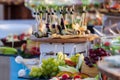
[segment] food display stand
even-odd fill
[[[40,42],[40,47],[41,55],[44,55],[44,53],[54,52],[55,53],[62,52],[68,54],[70,56],[75,54],[76,53],[84,53],[84,55],[88,55],[86,53],[90,44],[90,42],[93,40],[89,41],[89,39],[85,37],[77,38],[66,39],[62,39],[58,38],[59,39],[47,38],[39,38],[31,37],[31,40],[36,42]]]
[[[120,80],[119,75],[114,74],[115,69],[112,73],[112,69],[109,69],[109,68],[106,63],[102,62],[103,61],[99,62],[97,61],[102,60],[102,56],[103,57],[111,55],[107,52],[107,50],[100,46],[95,46],[91,48],[91,42],[92,42],[97,38],[99,37],[94,34],[90,33],[90,32],[87,28],[87,23],[86,16],[87,16],[86,12],[85,12],[80,13],[75,10],[74,5],[76,5],[79,3],[71,3],[69,6],[67,3],[63,4],[60,2],[62,4],[56,4],[54,5],[48,2],[49,3],[43,1],[43,3],[44,4],[40,3],[41,0],[37,0],[40,2],[39,3],[33,1],[35,0],[30,0],[30,3],[29,1],[24,4],[33,12],[33,16],[34,16],[36,20],[36,24],[31,28],[34,28],[32,32],[32,34],[30,38],[31,41],[35,42],[35,45],[38,46],[39,44],[39,48],[34,47],[34,51],[30,49],[30,51],[25,47],[23,45],[20,50],[24,49],[23,52],[31,52],[39,51],[40,55],[36,54],[41,58],[33,59],[25,59],[20,56],[16,56],[15,60],[18,64],[19,62],[27,67],[27,69],[20,70],[18,73],[19,78],[24,78],[26,74],[26,70],[29,69],[30,71],[29,75],[27,75],[28,79],[36,77],[34,78],[40,80],[41,80],[41,76],[43,76],[48,79],[52,78],[52,80],[54,80],[53,77],[57,78],[59,80],[64,79],[63,76],[64,74],[66,77],[66,73],[68,75],[66,79],[65,80],[69,79],[71,80],[79,76],[78,80],[86,80],[86,78],[91,78],[94,80],[99,80],[100,76],[96,66],[97,62],[98,62],[98,67],[102,74],[107,74],[105,75],[110,76],[115,80]],[[111,16],[107,16],[112,20],[107,20],[111,25],[113,21]],[[103,43],[104,47],[109,47],[109,43]],[[83,11],[88,11],[84,8],[87,8],[83,6]],[[95,72],[95,74],[89,73],[90,71],[88,70],[91,70],[91,72]],[[83,75],[87,75],[87,77],[83,77]],[[76,17],[76,19],[72,18]],[[55,3],[57,2],[52,1]],[[44,5],[47,5],[47,7],[45,6]]]

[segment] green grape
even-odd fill
[[[41,66],[42,68],[46,68],[46,64],[42,64]]]
[[[51,62],[55,60],[56,59],[52,58],[48,58],[48,60],[46,61]]]
[[[46,65],[46,70],[52,69],[51,68],[51,66],[50,65]]]
[[[53,63],[49,66],[51,66],[51,68],[55,66],[55,64]]]
[[[63,60],[59,60],[59,64],[60,66],[64,66],[65,65],[65,61]]]
[[[56,72],[52,72],[51,74],[52,76],[56,76]]]
[[[44,59],[42,61],[43,64],[48,64],[48,61]]]
[[[79,57],[81,55],[78,53],[74,56]]]
[[[33,71],[31,74],[32,77],[37,77],[37,72]]]
[[[58,67],[53,67],[53,71],[58,71]]]
[[[30,71],[29,75],[33,77],[40,77],[42,74],[42,69],[39,67],[32,67],[31,71]]]
[[[38,67],[33,66],[31,70],[32,71],[38,71]]]
[[[42,66],[43,76],[50,76],[51,77],[55,75],[56,74],[53,72],[58,72],[58,70],[59,62],[54,58],[49,58],[45,60],[42,61],[44,61],[41,66]],[[46,62],[47,60],[47,64],[43,64]],[[54,73],[54,74],[52,74],[50,73]]]
[[[53,64],[55,65],[53,66],[59,66],[59,62],[57,62]]]
[[[39,78],[42,74],[42,72],[38,72],[37,75]]]
[[[78,63],[80,54],[77,54],[75,55],[70,58],[73,62]]]

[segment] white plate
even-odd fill
[[[118,55],[114,56],[104,57],[103,60],[111,65],[113,65],[119,67],[120,67],[120,55]]]
[[[11,34],[15,34],[18,35],[22,33],[30,33],[31,35],[32,31],[32,26],[28,24],[18,24],[12,23],[14,24],[0,24],[0,38],[3,38]]]

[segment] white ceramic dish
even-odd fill
[[[11,34],[14,35],[14,34],[18,35],[22,33],[30,33],[31,35],[32,31],[32,25],[26,24],[18,24],[12,23],[14,24],[0,24],[0,38],[3,38]]]
[[[120,67],[120,55],[118,55],[114,56],[104,57],[103,60],[109,64],[117,67]]]

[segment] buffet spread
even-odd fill
[[[92,29],[88,29],[88,25],[100,25],[104,24],[102,22],[101,13],[105,15],[119,16],[120,10],[120,3],[116,1],[106,2],[102,1],[91,0],[93,1],[85,0],[73,0],[75,1],[69,0],[26,0],[25,2],[25,6],[31,10],[33,16],[35,17],[36,23],[32,28],[32,33],[23,33],[18,35],[12,34],[0,40],[6,45],[5,42],[11,42],[12,46],[13,47],[0,47],[0,53],[3,53],[3,55],[20,55],[15,58],[16,63],[23,64],[28,68],[19,70],[18,74],[18,78],[28,79],[33,80],[106,80],[109,78],[105,76],[105,74],[111,78],[113,78],[108,75],[112,75],[114,80],[119,80],[119,75],[116,75],[108,72],[113,70],[106,69],[109,67],[115,68],[115,67],[119,68],[119,64],[120,64],[118,60],[114,60],[114,58],[108,58],[118,54],[119,56],[120,52],[120,37],[119,30],[118,28],[116,33],[111,29],[109,29],[111,34],[113,35],[109,35],[102,32],[94,28],[93,29],[99,34],[93,34],[91,30]],[[14,45],[16,41],[20,42],[25,40],[27,42],[23,44],[22,44],[20,48],[17,49],[13,48],[14,47],[16,47]],[[29,49],[27,46],[31,45],[29,44],[36,44]],[[26,74],[26,70],[29,70],[29,74]],[[106,72],[103,67],[105,64]],[[24,59],[26,58],[35,58],[33,59]],[[32,43],[33,40],[36,43]],[[96,15],[93,14],[96,13]],[[92,16],[94,15],[95,17]]]

